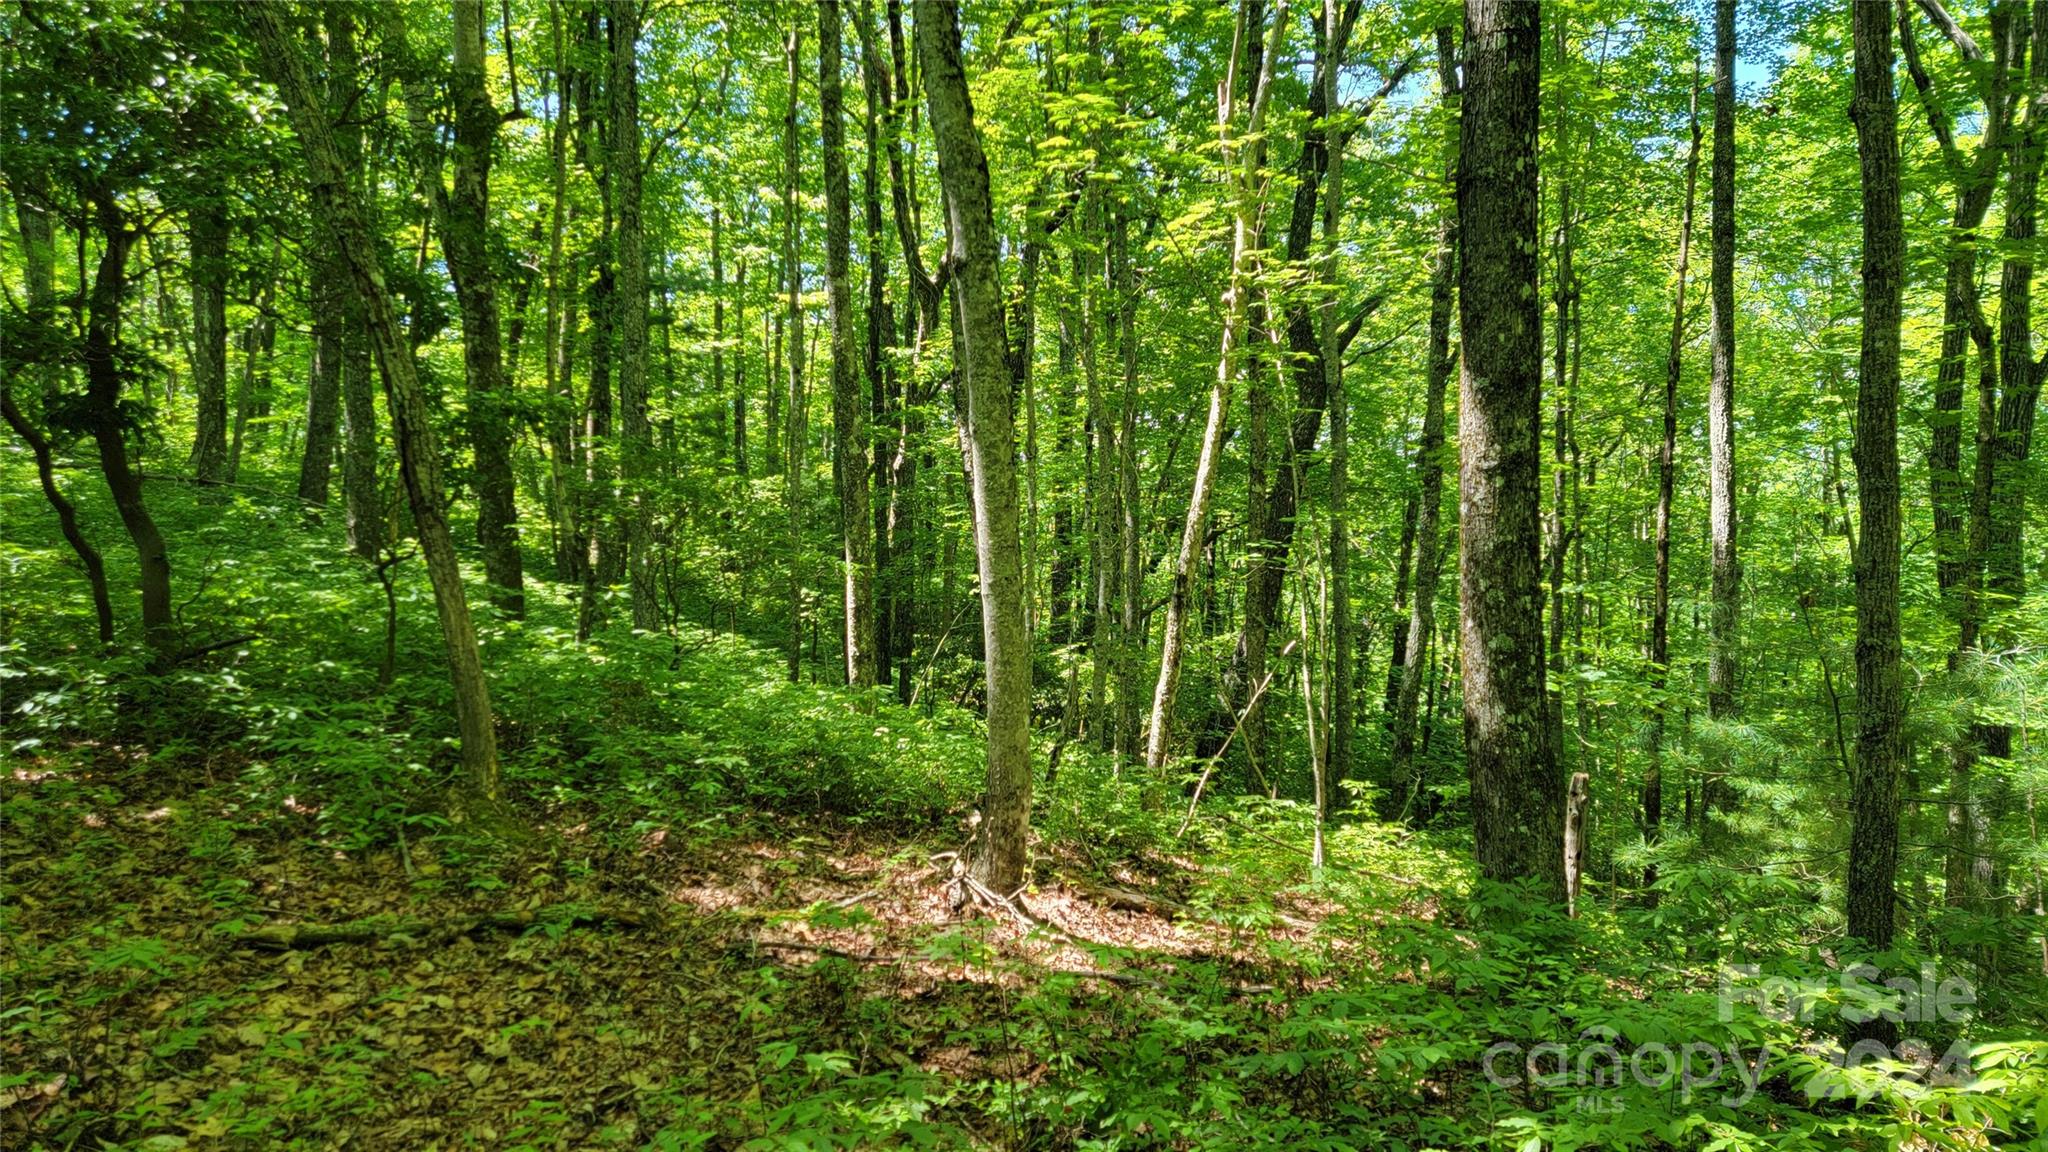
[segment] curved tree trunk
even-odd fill
[[[379,241],[345,167],[298,48],[280,10],[267,4],[250,8],[250,23],[286,104],[307,163],[308,176],[315,203],[330,222],[369,320],[368,326],[384,381],[403,477],[432,588],[450,664],[463,763],[470,790],[481,799],[494,802],[499,792],[494,730],[487,689],[454,544],[446,516],[439,455],[429,409],[406,338],[385,283]]]

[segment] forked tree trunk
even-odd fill
[[[1898,608],[1901,548],[1897,435],[1903,246],[1899,158],[1890,13],[1886,5],[1856,4],[1853,8],[1854,95],[1850,110],[1857,132],[1862,184],[1862,325],[1853,454],[1858,486],[1860,537],[1854,559],[1857,618],[1856,650],[1858,735],[1851,777],[1851,824],[1847,884],[1848,934],[1874,952],[1889,949],[1895,932],[1900,770],[1905,757],[1904,700]],[[1889,1043],[1897,1036],[1893,1024],[1877,1017],[1850,1029],[1851,1036]]]
[[[987,787],[971,853],[970,876],[995,893],[1006,897],[1022,885],[1026,863],[1032,778],[1029,725],[1031,666],[1025,619],[1010,369],[987,162],[977,132],[961,57],[957,5],[943,0],[917,0],[916,34],[945,201],[955,280],[953,297],[961,345],[958,359],[967,396],[977,562],[980,577],[987,690]]]
[[[406,338],[385,283],[379,242],[335,143],[320,100],[307,75],[306,65],[278,7],[259,5],[249,9],[250,24],[286,104],[305,159],[314,202],[329,221],[367,315],[368,325],[384,381],[403,477],[435,600],[450,664],[463,762],[469,788],[481,799],[495,801],[499,788],[494,732],[487,689],[445,505],[431,415]]]
[[[1540,58],[1540,8],[1513,0],[1467,0],[1458,201],[1462,246],[1459,295],[1463,352],[1460,413],[1461,481],[1461,640],[1466,741],[1478,863],[1485,880],[1527,880],[1560,904],[1564,898],[1562,836],[1565,795],[1546,716],[1539,478],[1541,377],[1536,255],[1538,244],[1536,145]]]

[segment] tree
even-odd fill
[[[1423,423],[1416,455],[1419,478],[1413,587],[1391,741],[1389,782],[1401,793],[1403,815],[1412,809],[1418,784],[1414,762],[1417,720],[1425,672],[1423,656],[1435,627],[1435,603],[1441,571],[1442,529],[1440,524],[1444,463],[1444,405],[1450,377],[1456,369],[1450,340],[1456,282],[1458,231],[1455,199],[1447,198],[1438,207],[1439,224],[1431,271]],[[1459,88],[1457,49],[1454,31],[1446,26],[1436,31],[1439,90],[1446,107],[1455,111]],[[1446,186],[1456,188],[1455,136],[1445,146],[1444,174]]]
[[[187,214],[187,241],[189,253],[189,278],[193,312],[193,381],[197,399],[197,418],[191,461],[195,478],[203,483],[214,483],[224,479],[227,449],[227,367],[225,303],[229,266],[229,223],[223,203],[210,198],[197,201]]]
[[[1857,135],[1862,191],[1862,325],[1858,366],[1854,454],[1860,536],[1854,555],[1856,606],[1857,743],[1850,788],[1851,831],[1846,895],[1849,935],[1871,951],[1886,951],[1894,941],[1899,830],[1898,776],[1905,756],[1904,701],[1898,597],[1901,540],[1897,438],[1903,257],[1899,154],[1890,15],[1885,6],[1857,4],[1853,8],[1854,94],[1851,112]],[[1851,1029],[1854,1035],[1890,1043],[1897,1030],[1879,1015]]]
[[[286,105],[306,163],[307,177],[316,205],[325,214],[364,306],[393,424],[402,475],[435,600],[450,665],[463,764],[472,799],[494,804],[498,796],[496,741],[487,688],[445,506],[439,453],[427,401],[385,280],[378,235],[372,228],[326,120],[324,103],[308,77],[305,62],[278,6],[262,5],[251,10],[251,27]]]
[[[652,630],[660,625],[653,575],[647,486],[652,475],[648,380],[648,290],[642,207],[641,153],[637,63],[640,0],[612,0],[606,12],[610,44],[608,168],[616,219],[616,284],[619,330],[619,385],[622,479],[627,504],[625,525],[629,594],[634,628]]]
[[[1540,337],[1536,290],[1537,204],[1536,138],[1540,52],[1539,7],[1510,0],[1466,0],[1457,197],[1462,256],[1458,290],[1463,353],[1460,412],[1461,585],[1464,716],[1477,854],[1482,877],[1495,881],[1527,880],[1562,903],[1564,789],[1546,719],[1542,577],[1539,559]]]
[[[446,193],[441,219],[442,242],[460,305],[464,340],[464,367],[470,395],[469,430],[476,461],[478,504],[477,529],[494,604],[509,616],[520,617],[524,610],[522,564],[518,545],[511,454],[511,439],[494,260],[490,254],[490,176],[501,118],[491,99],[485,79],[484,12],[481,0],[454,0],[454,42],[450,89],[455,115],[452,186]],[[439,199],[440,176],[437,164],[430,177]]]
[[[970,876],[990,892],[1006,897],[1021,886],[1026,859],[1032,782],[1029,718],[1031,669],[1025,620],[1010,366],[987,162],[977,130],[960,51],[958,6],[948,0],[916,0],[916,35],[946,208],[961,385],[966,390],[977,565],[980,578],[987,691],[987,787],[971,853]]]
[[[1217,128],[1220,162],[1226,174],[1231,224],[1229,273],[1223,296],[1221,346],[1181,541],[1176,558],[1161,647],[1160,670],[1154,691],[1147,734],[1146,764],[1155,774],[1164,768],[1168,755],[1173,711],[1185,652],[1187,621],[1193,602],[1195,572],[1208,535],[1209,518],[1234,388],[1243,369],[1245,328],[1263,218],[1263,203],[1254,195],[1261,152],[1251,143],[1262,140],[1273,67],[1287,24],[1286,0],[1277,0],[1263,50],[1258,49],[1263,29],[1253,19],[1253,0],[1240,5],[1230,61],[1218,95]],[[1241,66],[1252,72],[1242,131],[1236,128],[1236,94]]]
[[[862,395],[854,342],[854,322],[849,253],[851,245],[851,197],[845,144],[841,49],[842,27],[838,0],[823,0],[818,4],[820,117],[827,211],[826,268],[831,330],[834,431],[834,474],[841,519],[844,669],[848,684],[856,688],[872,687],[877,681],[875,620],[873,602],[874,532],[869,500],[869,448],[865,399]]]
[[[1709,444],[1711,607],[1708,653],[1708,697],[1711,719],[1726,722],[1737,717],[1739,612],[1741,587],[1734,457],[1735,323],[1734,271],[1735,251],[1735,0],[1716,0],[1713,146],[1710,179],[1710,224],[1711,376],[1707,413]],[[1703,786],[1703,802],[1708,808],[1725,788],[1710,778]]]

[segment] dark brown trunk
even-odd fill
[[[1895,932],[1900,770],[1905,758],[1904,703],[1899,615],[1900,497],[1897,434],[1903,245],[1898,144],[1890,13],[1885,5],[1858,4],[1853,7],[1854,91],[1851,113],[1857,131],[1862,190],[1862,323],[1853,454],[1857,479],[1860,535],[1854,562],[1857,614],[1856,650],[1858,735],[1851,778],[1851,830],[1846,892],[1849,935],[1874,953],[1891,948]],[[1850,1036],[1889,1042],[1897,1035],[1892,1024],[1878,1018],[1850,1027]]]
[[[1466,744],[1480,875],[1489,881],[1532,881],[1539,893],[1563,903],[1563,788],[1546,717],[1539,473],[1541,376],[1536,254],[1538,245],[1536,144],[1541,50],[1539,6],[1507,0],[1467,0],[1458,195],[1462,248],[1459,299],[1463,353],[1460,412],[1461,480],[1461,620]]]
[[[834,425],[833,466],[840,516],[844,674],[849,687],[863,690],[878,683],[874,610],[874,526],[869,490],[870,472],[868,414],[871,397],[864,396],[855,344],[851,267],[851,189],[845,144],[842,69],[842,19],[838,0],[818,0],[821,148],[827,205],[826,254]]]

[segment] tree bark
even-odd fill
[[[845,144],[842,69],[842,19],[838,0],[819,0],[819,79],[822,158],[827,203],[826,270],[831,331],[834,431],[834,471],[841,522],[844,673],[849,686],[862,690],[877,684],[877,646],[873,599],[874,567],[874,526],[869,493],[870,468],[867,411],[870,399],[863,395],[855,342],[850,260],[851,236],[851,191]]]
[[[801,303],[802,273],[798,193],[799,185],[798,105],[800,97],[801,24],[792,24],[785,40],[787,95],[784,122],[784,188],[783,259],[786,282],[786,304],[783,330],[786,343],[787,432],[784,459],[784,487],[787,516],[787,675],[792,684],[800,680],[803,636],[803,518],[802,497],[806,415],[804,408],[804,325]]]
[[[188,215],[189,278],[193,309],[192,377],[196,407],[195,437],[191,457],[194,476],[201,483],[217,483],[225,479],[228,434],[226,324],[225,313],[230,227],[223,205],[209,201],[193,206]]]
[[[1851,829],[1847,884],[1848,934],[1873,952],[1890,948],[1895,928],[1900,769],[1905,757],[1904,702],[1899,614],[1900,521],[1897,429],[1903,252],[1899,154],[1890,17],[1885,5],[1858,4],[1853,7],[1854,91],[1851,113],[1857,132],[1862,188],[1862,325],[1853,454],[1858,486],[1860,537],[1854,560],[1857,618],[1856,646],[1858,734],[1851,779]],[[1890,1042],[1897,1029],[1879,1017],[1850,1029],[1852,1036]]]
[[[1696,77],[1692,101],[1690,146],[1685,171],[1685,198],[1681,224],[1673,312],[1662,399],[1662,431],[1658,460],[1658,494],[1655,512],[1653,598],[1649,653],[1650,708],[1646,737],[1647,764],[1641,797],[1641,816],[1645,843],[1654,846],[1661,837],[1664,742],[1668,711],[1665,695],[1669,668],[1670,553],[1677,431],[1678,388],[1682,377],[1686,290],[1690,267],[1693,223],[1702,132],[1698,112],[1698,86]],[[1656,901],[1657,868],[1653,861],[1644,868],[1643,885],[1652,906]]]
[[[1331,143],[1323,208],[1324,266],[1321,277],[1326,293],[1320,309],[1320,341],[1330,407],[1330,594],[1331,662],[1326,760],[1319,807],[1325,812],[1344,803],[1342,786],[1350,771],[1354,704],[1353,679],[1353,644],[1349,580],[1350,560],[1348,528],[1349,408],[1345,394],[1335,287],[1339,271],[1343,160],[1348,133],[1339,132]],[[1342,59],[1337,54],[1345,33],[1339,0],[1323,0],[1323,37],[1328,58],[1321,75],[1325,108],[1337,108],[1337,71]],[[1316,844],[1320,855],[1323,841],[1319,833]]]
[[[607,23],[610,44],[608,161],[616,220],[616,282],[619,335],[619,417],[629,598],[634,628],[651,631],[661,626],[654,580],[648,486],[653,477],[648,378],[648,304],[647,265],[642,218],[641,137],[638,112],[637,51],[640,0],[610,0]]]
[[[960,52],[957,5],[941,0],[917,0],[916,33],[945,202],[955,280],[953,297],[961,343],[958,359],[967,396],[977,560],[982,592],[983,637],[987,691],[987,788],[971,854],[970,875],[988,889],[1005,896],[1022,886],[1026,861],[1032,779],[1029,726],[1031,663],[1025,622],[1010,368],[987,163],[978,134]]]
[[[1714,126],[1710,199],[1711,376],[1708,401],[1711,603],[1707,680],[1710,717],[1717,721],[1733,721],[1737,715],[1740,574],[1734,452],[1735,327],[1734,282],[1735,236],[1735,0],[1716,0],[1716,48],[1714,80]],[[1711,777],[1702,787],[1702,809],[1710,811],[1727,786]]]
[[[1539,6],[1508,0],[1467,0],[1458,195],[1462,246],[1459,300],[1464,357],[1461,378],[1461,636],[1466,744],[1480,875],[1491,881],[1530,880],[1545,897],[1563,902],[1563,789],[1546,715],[1539,480],[1541,377],[1536,255],[1538,244],[1536,147],[1541,46]]]
[[[1401,812],[1412,812],[1419,778],[1415,763],[1417,715],[1426,673],[1422,656],[1435,627],[1435,605],[1442,564],[1441,514],[1444,462],[1444,406],[1449,380],[1456,367],[1450,342],[1454,303],[1458,234],[1455,198],[1447,198],[1440,208],[1439,230],[1431,280],[1424,420],[1417,456],[1419,471],[1416,557],[1405,651],[1392,733],[1390,775],[1392,786],[1401,791]],[[1457,48],[1453,30],[1446,26],[1436,31],[1441,98],[1454,112],[1459,101]],[[1455,138],[1446,144],[1445,182],[1454,187],[1456,178]]]
[[[489,179],[501,117],[491,101],[485,78],[484,15],[481,0],[454,0],[454,40],[450,90],[455,112],[453,157],[454,175],[442,216],[442,239],[461,314],[469,410],[467,417],[477,476],[477,531],[494,604],[513,619],[524,615],[522,568],[517,536],[507,385],[504,371],[495,269],[489,249],[490,208]],[[438,185],[440,177],[437,170],[429,177]]]
[[[429,409],[406,338],[385,283],[379,241],[341,157],[298,48],[285,27],[282,10],[267,4],[249,8],[250,24],[286,105],[304,156],[315,203],[328,219],[365,309],[392,416],[401,469],[435,600],[450,664],[464,770],[470,790],[486,801],[495,801],[498,793],[497,758],[489,698],[452,536],[446,517],[439,456]]]
[[[1222,303],[1223,325],[1218,363],[1179,550],[1174,565],[1162,643],[1160,669],[1153,695],[1146,747],[1146,767],[1155,773],[1164,769],[1170,744],[1172,718],[1186,644],[1185,632],[1193,601],[1195,572],[1207,539],[1209,516],[1234,387],[1245,366],[1242,346],[1264,210],[1254,197],[1258,149],[1247,142],[1261,140],[1274,62],[1287,25],[1285,0],[1276,0],[1268,43],[1256,51],[1262,28],[1252,20],[1254,0],[1247,0],[1239,12],[1235,46],[1218,98],[1218,139],[1231,202],[1232,238],[1228,279]],[[1246,99],[1247,111],[1242,132],[1235,131],[1238,68],[1256,54],[1258,63]]]

